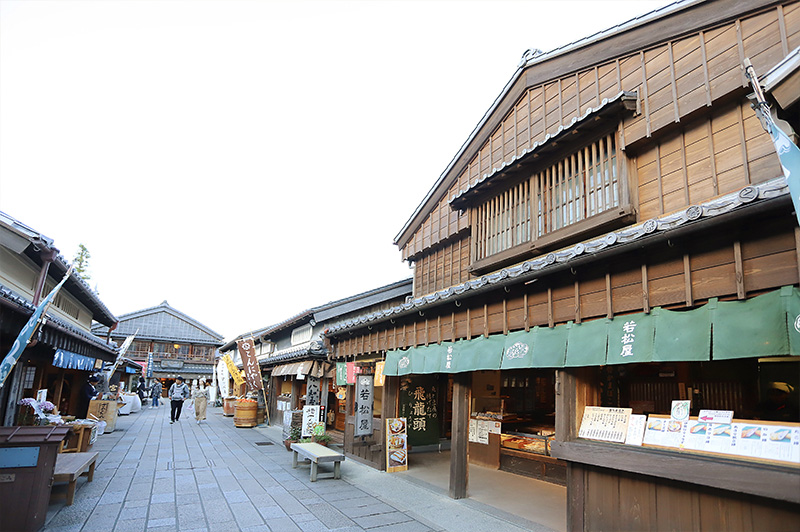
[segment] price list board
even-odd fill
[[[587,406],[584,411],[578,436],[581,438],[603,441],[622,443],[625,441],[629,420],[632,413],[632,408],[618,408]]]

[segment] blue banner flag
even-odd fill
[[[47,309],[57,293],[72,273],[72,267],[70,267],[64,277],[43,300],[39,304],[30,318],[18,335],[9,352],[0,364],[0,387],[2,387],[14,366],[32,337],[41,319],[46,313]]]
[[[745,59],[744,65],[746,74],[753,87],[756,101],[752,106],[763,127],[770,135],[777,153],[787,183],[797,219],[800,225],[800,150],[785,133],[774,121],[753,67],[749,60]]]

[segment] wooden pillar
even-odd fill
[[[400,377],[394,376],[386,376],[384,382],[381,415],[382,428],[381,429],[381,434],[386,434],[386,427],[387,419],[397,417],[399,393],[399,387]],[[385,450],[381,453],[380,466],[381,470],[385,471],[387,467],[386,460],[386,454]],[[386,438],[381,443],[382,446],[386,444]]]
[[[449,496],[455,500],[467,497],[468,479],[468,466],[467,459],[469,416],[469,402],[471,375],[467,373],[453,374],[452,425],[451,456],[449,490]]]

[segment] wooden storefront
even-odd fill
[[[668,416],[671,400],[692,399],[692,416],[702,409],[733,410],[736,420],[764,420],[763,406],[774,380],[787,386],[791,415],[781,421],[800,433],[797,414],[800,343],[792,339],[800,271],[800,231],[775,149],[752,109],[741,65],[749,57],[761,77],[800,46],[800,2],[686,1],[548,54],[526,56],[507,86],[395,239],[404,259],[414,264],[414,295],[403,305],[328,328],[333,361],[385,356],[387,366],[382,411],[384,418],[399,415],[401,379],[408,375],[443,374],[450,412],[451,497],[466,497],[469,462],[502,466],[503,456],[533,469],[546,461],[503,450],[502,438],[489,434],[488,446],[478,447],[470,439],[470,418],[483,413],[507,423],[503,401],[516,393],[510,378],[549,378],[530,385],[548,395],[555,408],[550,460],[565,469],[569,529],[728,529],[735,523],[745,529],[794,528],[800,517],[800,467],[798,463],[592,441],[577,436],[586,406],[631,408],[638,413]],[[634,319],[653,323],[647,357],[620,360],[620,338],[606,332]],[[800,128],[797,104],[772,104],[783,128]],[[528,366],[505,359],[515,340],[527,344]],[[498,391],[494,407],[477,408],[491,387]],[[783,310],[776,315],[759,306],[770,297]],[[705,313],[712,317],[701,323],[686,322]]]

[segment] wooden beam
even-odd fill
[[[649,291],[648,286],[648,275],[647,268],[646,264],[642,264],[641,268],[642,274],[642,291],[643,305],[643,309],[645,313],[649,313],[650,311]]]
[[[548,317],[548,325],[550,328],[554,327],[553,304],[552,292],[552,288],[548,286],[547,293]]]
[[[613,308],[612,294],[611,281],[611,275],[607,272],[605,275],[606,293],[607,319],[613,319],[614,315]]]
[[[683,257],[684,268],[685,294],[686,306],[689,307],[693,306],[692,279],[691,274],[691,270],[690,259],[689,254],[684,254]]]
[[[667,44],[669,59],[671,82],[671,88],[673,100],[674,118],[674,122],[680,122],[680,117],[679,104],[677,92],[676,81],[675,65],[673,49],[673,44],[670,40]]]
[[[574,292],[575,314],[575,323],[581,324],[581,314],[580,297],[580,293],[579,282],[577,279],[574,283]]]
[[[643,51],[639,52],[642,74],[642,84],[643,92],[644,110],[646,125],[646,137],[650,138],[652,134],[650,118],[649,97],[647,83],[646,64]]]
[[[469,417],[470,373],[458,373],[453,375],[451,442],[451,455],[449,489],[449,496],[454,499],[461,499],[467,497],[468,481],[468,466],[467,457]]]
[[[504,335],[507,335],[509,330],[508,322],[507,299],[503,297],[503,331]]]
[[[701,54],[704,78],[704,84],[706,95],[706,104],[708,108],[712,105],[710,83],[708,63],[706,49],[705,36],[703,31],[700,31],[699,34]]]
[[[746,298],[746,293],[744,281],[743,263],[742,259],[741,244],[738,240],[733,242],[735,269],[735,277],[737,289],[737,297],[740,301]]]
[[[483,322],[484,328],[484,336],[488,338],[489,336],[489,328],[488,307],[488,303],[484,304],[483,312],[484,324]]]
[[[784,57],[789,53],[787,33],[783,7],[782,5],[777,5],[777,13],[781,38],[782,51]]]
[[[523,296],[523,314],[524,328],[527,333],[530,329],[529,309],[528,302],[528,296],[527,291]],[[798,263],[800,265],[800,259]]]

